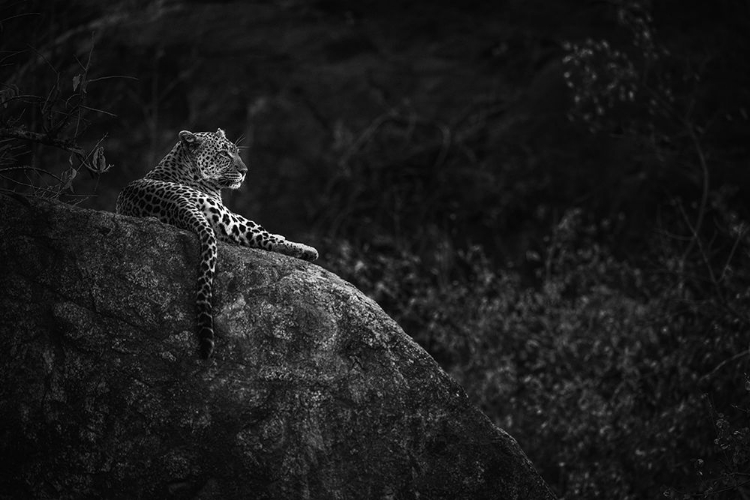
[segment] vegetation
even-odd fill
[[[57,198],[64,194],[73,193],[73,182],[81,168],[85,168],[93,175],[99,175],[108,171],[111,167],[106,160],[101,137],[88,152],[77,143],[89,123],[89,114],[107,113],[88,106],[88,86],[99,79],[90,79],[91,51],[85,61],[76,60],[77,66],[72,68],[72,78],[64,80],[60,70],[55,67],[49,59],[50,55],[32,50],[33,56],[21,57],[25,51],[17,51],[6,45],[2,55],[5,68],[12,67],[12,71],[4,78],[0,90],[0,104],[4,108],[0,118],[0,175],[6,182],[3,191],[13,193],[19,189],[29,191],[35,196]],[[67,155],[66,166],[61,168],[46,168],[38,164],[42,148],[50,148],[57,151],[57,156]]]
[[[746,196],[750,99],[750,42],[746,36],[750,15],[744,3],[727,0],[718,3],[618,1],[594,3],[534,2],[535,6],[471,5],[465,18],[445,6],[388,7],[390,14],[377,13],[368,1],[350,11],[324,1],[311,11],[275,10],[263,14],[288,28],[284,55],[263,44],[269,32],[259,23],[245,43],[270,54],[253,58],[251,68],[218,69],[177,31],[155,43],[146,30],[133,34],[136,7],[156,19],[189,11],[207,24],[223,8],[218,4],[123,1],[105,11],[82,2],[65,17],[23,2],[1,13],[4,51],[0,174],[9,177],[9,168],[32,173],[53,164],[102,172],[108,163],[94,160],[104,134],[115,165],[89,206],[111,209],[116,191],[172,142],[179,128],[213,129],[218,125],[245,137],[256,165],[274,165],[276,172],[260,172],[244,194],[230,199],[235,208],[294,238],[317,241],[325,265],[369,294],[454,376],[489,417],[513,435],[561,498],[747,498],[750,493],[750,218]],[[387,63],[395,48],[378,35],[386,24],[405,49],[397,55],[418,66],[418,55],[441,61],[446,73],[473,71],[474,79],[446,77],[430,87],[430,70],[409,81],[407,69]],[[323,23],[330,42],[309,43],[318,23]],[[22,44],[6,41],[21,28],[37,37]],[[57,175],[63,191],[85,180]],[[138,56],[132,61],[108,62],[125,49]],[[106,26],[93,37],[79,26]],[[232,36],[219,39],[231,57]],[[22,141],[18,131],[33,134],[40,141]],[[18,176],[3,189],[21,191]],[[23,178],[38,189],[40,178]]]

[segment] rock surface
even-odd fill
[[[4,359],[0,367],[0,496],[13,498],[390,499],[548,499],[552,495],[514,440],[469,403],[462,389],[374,303],[350,285],[313,264],[262,251],[221,245],[215,286],[216,356],[208,362],[198,356],[192,303],[197,262],[197,241],[193,235],[152,220],[140,220],[48,202],[0,197],[0,307]]]

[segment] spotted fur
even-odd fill
[[[178,142],[156,167],[143,178],[132,182],[118,196],[116,210],[120,214],[141,217],[155,217],[161,221],[197,233],[200,243],[200,262],[196,301],[201,353],[206,359],[212,354],[214,347],[214,336],[212,306],[212,287],[217,257],[217,239],[231,243],[273,251],[311,261],[318,258],[315,248],[286,240],[283,236],[270,233],[258,224],[232,212],[222,204],[221,189],[238,189],[244,180],[247,168],[240,158],[237,146],[227,139],[223,131],[219,128],[216,133],[180,131]]]

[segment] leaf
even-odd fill
[[[73,91],[76,91],[80,85],[82,80],[82,76],[83,75],[79,74],[73,77]]]
[[[94,152],[93,156],[92,167],[89,169],[98,174],[106,173],[112,166],[107,164],[106,159],[104,155],[104,148],[100,145]]]
[[[77,170],[71,168],[63,175],[63,179],[65,182],[62,188],[62,190],[68,189],[72,192],[74,192],[73,185],[73,180],[77,174]]]

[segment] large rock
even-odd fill
[[[215,358],[206,362],[198,357],[193,303],[198,247],[195,236],[152,220],[140,220],[48,202],[0,197],[0,309],[4,360],[0,365],[0,496],[13,498],[392,499],[545,499],[553,497],[514,440],[470,404],[461,388],[373,302],[344,281],[317,266],[275,254],[225,245],[220,247],[214,302],[218,337]]]

